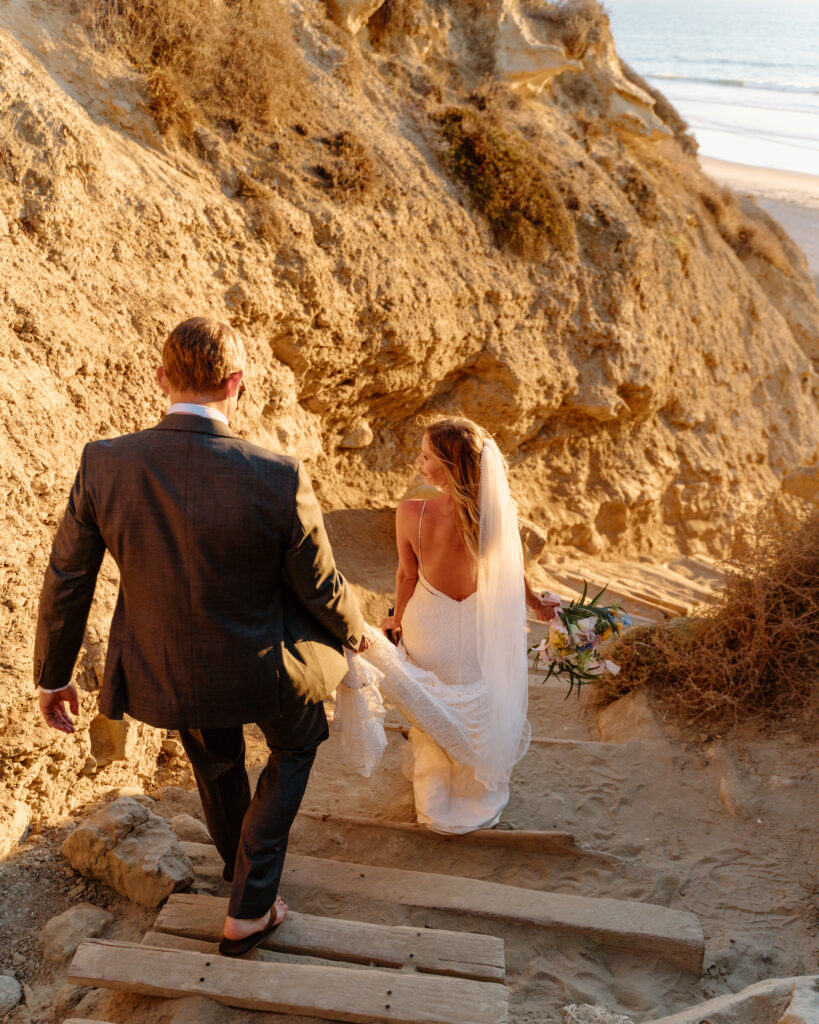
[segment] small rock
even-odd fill
[[[52,1005],[55,1020],[65,1020],[77,1006],[90,990],[89,988],[66,983],[56,993]]]
[[[667,734],[660,720],[654,711],[646,694],[639,691],[633,691],[601,710],[598,715],[598,726],[601,738],[604,742],[625,743],[635,740],[667,740]]]
[[[340,447],[347,449],[359,449],[371,445],[374,439],[373,431],[366,420],[362,422],[341,440]]]
[[[84,875],[104,882],[132,901],[147,906],[156,906],[173,892],[189,887],[194,880],[193,867],[178,842],[168,822],[134,799],[125,797],[118,799],[81,824],[62,844],[62,851],[77,871]]]
[[[22,998],[23,991],[20,985],[14,977],[7,975],[0,975],[0,1016],[7,1014],[19,1004]]]
[[[43,947],[44,956],[48,959],[57,962],[65,962],[73,955],[80,942],[86,938],[101,936],[114,920],[113,914],[87,903],[81,903],[50,919],[40,932],[40,941]]]
[[[201,802],[197,790],[190,790],[177,786],[166,786],[152,792],[151,796],[157,801],[156,812],[164,817],[169,818],[181,813],[187,813],[200,818],[202,814]]]
[[[819,982],[811,986],[801,986],[796,988],[787,1010],[777,1024],[817,1024],[819,1020]]]
[[[223,882],[222,873],[224,868],[224,864],[215,846],[210,843],[193,842],[183,841],[180,845],[193,864],[195,875],[195,884],[200,892],[216,893]]]
[[[17,967],[21,967],[25,965],[26,959],[23,955],[16,951],[12,955],[12,962],[13,966]]]
[[[171,758],[178,758],[184,756],[184,748],[182,744],[179,740],[172,738],[167,738],[162,742],[161,751]]]
[[[212,844],[212,839],[206,825],[198,819],[186,813],[174,815],[170,820],[171,827],[180,841],[202,844]]]

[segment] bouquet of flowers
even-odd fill
[[[631,619],[617,602],[607,605],[599,603],[607,587],[588,600],[588,585],[585,581],[580,599],[556,610],[555,618],[549,623],[549,633],[538,645],[529,650],[534,655],[533,668],[544,667],[548,670],[543,682],[555,675],[565,674],[569,684],[568,697],[576,685],[579,694],[581,685],[590,682],[603,673],[618,674],[619,666],[604,657],[601,646],[631,625]]]

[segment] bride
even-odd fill
[[[380,626],[401,636],[405,684],[398,705],[411,719],[412,780],[418,821],[437,832],[462,833],[496,824],[509,798],[509,778],[514,765],[526,751],[529,742],[525,603],[542,622],[554,617],[554,603],[534,593],[524,575],[516,508],[509,492],[505,461],[493,439],[478,425],[465,418],[442,418],[427,425],[417,461],[425,482],[441,489],[434,498],[401,502],[396,513],[398,560],[395,611]],[[438,706],[438,715],[419,714],[419,706],[428,700]],[[385,674],[395,677],[388,664],[373,651]]]

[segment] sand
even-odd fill
[[[724,736],[686,734],[648,709],[608,711],[603,722],[587,694],[566,700],[565,685],[530,674],[530,718],[536,742],[516,768],[501,829],[561,829],[573,833],[584,855],[509,850],[451,839],[306,817],[297,820],[290,847],[296,854],[482,879],[521,887],[585,896],[645,901],[697,914],[707,942],[702,977],[647,954],[608,950],[586,940],[504,922],[298,891],[293,910],[363,920],[493,932],[505,939],[512,1024],[559,1022],[564,1005],[590,1003],[643,1023],[767,978],[816,973],[819,957],[819,854],[815,842],[815,795],[819,782],[814,747],[799,721],[784,722],[766,733],[747,727]],[[68,1000],[63,968],[37,962],[36,935],[47,917],[84,897],[117,913],[116,937],[138,940],[150,924],[151,912],[133,907],[98,883],[73,888],[79,880],[60,860],[57,845],[65,830],[39,830],[3,867],[3,888],[20,898],[35,877],[41,899],[33,919],[8,915],[6,937],[11,949],[26,949],[26,978],[45,1018],[51,1000]],[[595,561],[575,551],[547,557],[532,575],[569,597],[581,577],[605,583],[642,619],[661,618],[673,607],[694,607],[719,585],[719,571],[710,561],[683,557],[664,563]],[[308,811],[408,822],[414,818],[412,789],[402,770],[406,740],[392,729],[384,760],[370,780],[346,772],[333,737],[321,747],[303,806]],[[389,599],[394,565],[387,510],[330,514],[328,524],[340,567],[357,586],[372,619]],[[137,1024],[183,1024],[183,1008],[140,997],[76,992],[78,1015]],[[171,818],[182,810],[201,816],[201,806],[181,760],[175,786],[155,792],[157,812]],[[234,1011],[209,1005],[209,1024],[296,1020]],[[247,730],[251,775],[256,777],[267,754],[259,731],[252,727]],[[213,870],[208,881],[221,896],[228,891]],[[402,718],[393,708],[388,721],[399,726]],[[531,624],[533,643],[544,627]]]
[[[807,258],[814,279],[819,286],[819,176],[766,168],[758,168],[700,156],[700,164],[705,173],[721,184],[741,193],[753,196],[760,207],[776,219],[799,245]]]

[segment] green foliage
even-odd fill
[[[448,167],[453,176],[467,187],[474,205],[488,220],[496,243],[524,257],[535,259],[542,258],[550,248],[565,253],[574,251],[576,244],[573,222],[559,194],[549,179],[547,168],[533,145],[522,138],[503,131],[488,114],[457,108],[450,108],[433,116],[448,147]]]

